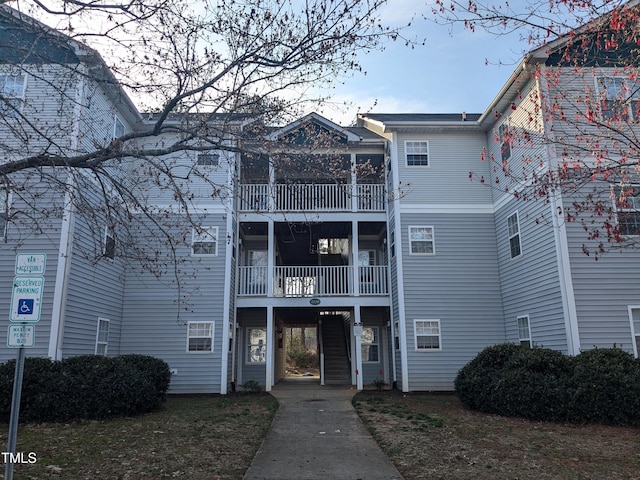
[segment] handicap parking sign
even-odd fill
[[[18,302],[17,309],[17,315],[33,315],[34,311],[34,298],[28,298],[24,299],[19,297]]]

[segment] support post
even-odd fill
[[[265,390],[269,393],[274,383],[274,356],[275,340],[274,331],[273,306],[268,304],[267,310],[266,353],[265,383]]]
[[[362,356],[361,341],[362,331],[363,327],[361,321],[360,309],[360,305],[354,305],[354,326],[355,348],[356,370],[356,387],[358,391],[363,390]]]
[[[24,347],[20,347],[18,351],[18,355],[15,369],[13,389],[10,420],[8,436],[7,452],[14,455],[16,454],[17,433],[19,418],[19,412],[22,386],[24,366],[25,351]],[[5,465],[5,480],[13,480],[13,476],[14,464],[11,458]]]

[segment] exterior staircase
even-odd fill
[[[328,385],[351,385],[350,362],[348,357],[343,317],[338,315],[328,315],[321,318],[322,322],[321,330],[324,352],[324,383]]]

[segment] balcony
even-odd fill
[[[316,211],[325,212],[351,212],[355,211],[378,212],[383,212],[385,208],[384,184],[274,184],[241,184],[240,189],[240,212],[263,212],[267,211],[294,212]]]
[[[297,298],[301,297],[354,296],[353,266],[273,266],[273,292],[268,292],[268,266],[241,266],[239,270],[239,276],[238,296],[267,296]],[[373,296],[388,295],[387,272],[387,266],[360,266],[357,288],[360,296]]]

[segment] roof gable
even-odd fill
[[[297,145],[312,145],[325,144],[330,145],[343,144],[360,141],[361,137],[316,113],[311,113],[296,121],[274,131],[268,137],[268,139],[274,141],[278,140]]]

